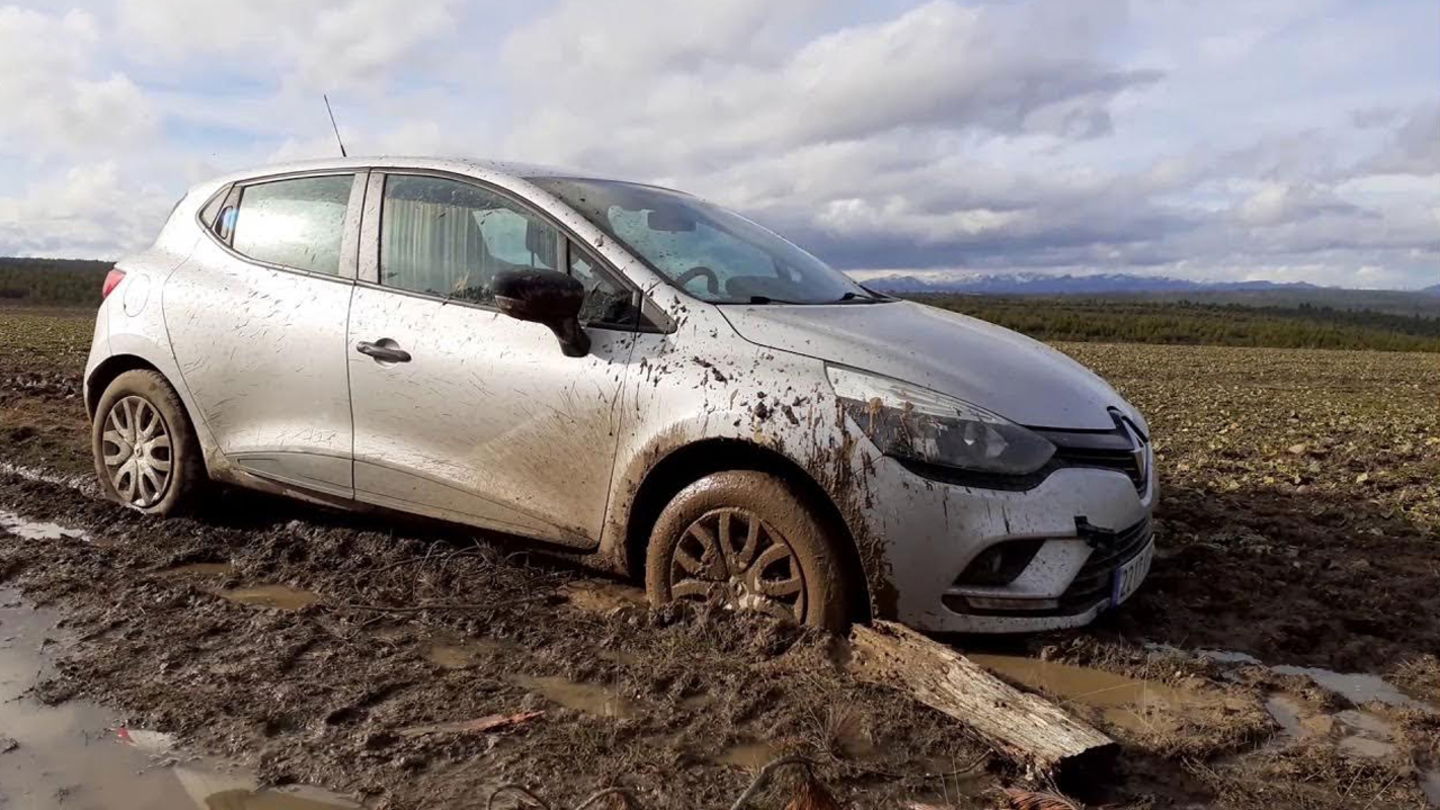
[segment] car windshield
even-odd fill
[[[702,300],[719,304],[797,304],[870,303],[888,299],[868,292],[853,280],[776,234],[735,213],[683,193],[642,184],[586,179],[539,177],[530,181],[554,194],[646,262],[677,287]]]

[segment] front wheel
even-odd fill
[[[92,427],[92,445],[97,475],[106,496],[146,514],[171,515],[194,505],[206,477],[196,434],[175,391],[159,373],[148,370],[131,370],[118,375],[104,391],[97,406]]]
[[[848,623],[848,585],[830,532],[803,495],[777,476],[758,471],[736,470],[711,474],[692,483],[675,495],[656,521],[647,551],[646,586],[651,605],[659,606],[675,600],[715,601],[732,608],[756,610],[802,624],[843,632]]]

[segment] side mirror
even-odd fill
[[[523,321],[539,323],[549,327],[559,340],[563,353],[571,357],[582,357],[590,352],[590,339],[580,326],[578,317],[585,295],[584,287],[578,280],[557,271],[536,269],[502,271],[493,278],[492,287],[499,310],[507,316]]]

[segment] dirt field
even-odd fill
[[[899,695],[853,682],[837,664],[841,642],[750,616],[677,610],[655,614],[630,603],[634,592],[529,553],[502,538],[328,513],[261,497],[227,492],[198,520],[150,521],[90,498],[66,479],[91,474],[78,380],[91,329],[88,315],[0,311],[0,463],[0,503],[0,583],[64,619],[43,653],[53,663],[24,698],[39,707],[81,701],[110,707],[135,727],[173,734],[187,747],[248,765],[263,783],[320,785],[377,807],[480,807],[495,784],[514,780],[567,809],[601,786],[624,785],[648,808],[728,808],[757,765],[783,752],[807,755],[833,793],[852,807],[998,807],[998,787],[1029,783],[954,722]],[[1440,356],[1419,354],[1082,344],[1061,347],[1104,374],[1149,416],[1161,463],[1160,559],[1137,598],[1089,630],[1010,640],[951,639],[1001,676],[1054,697],[1119,740],[1124,750],[1115,775],[1073,788],[1088,802],[1115,807],[1340,808],[1440,806],[1440,439]],[[485,733],[445,723],[544,712]],[[107,806],[84,784],[51,800],[55,806]],[[784,780],[752,806],[780,808],[791,786]],[[0,798],[6,795],[6,758],[26,755],[25,738],[0,756]]]

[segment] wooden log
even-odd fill
[[[1059,779],[1110,767],[1118,750],[1117,744],[1101,732],[1075,718],[1045,698],[1013,688],[951,648],[894,622],[876,621],[870,626],[857,625],[852,629],[850,670],[858,679],[906,691],[921,702],[963,722],[997,750],[1036,773]]]

